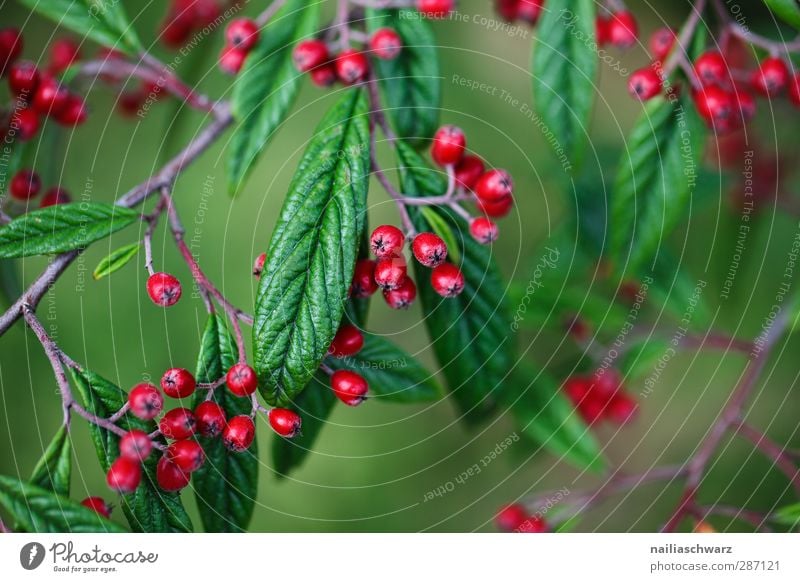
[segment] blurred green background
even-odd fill
[[[602,482],[528,443],[519,442],[477,474],[445,495],[426,502],[424,494],[455,479],[517,430],[505,414],[472,428],[459,423],[453,404],[446,399],[429,406],[408,406],[369,402],[358,410],[338,406],[307,463],[288,479],[276,480],[269,457],[271,430],[260,420],[261,460],[260,487],[252,531],[492,531],[491,519],[499,506],[533,492],[566,487],[573,491]],[[531,34],[527,28],[491,30],[495,17],[488,0],[461,2],[465,18],[434,24],[441,46],[444,95],[442,122],[459,124],[467,131],[470,147],[515,176],[518,206],[501,224],[502,236],[494,249],[505,277],[526,286],[540,246],[574,213],[569,187],[556,157],[524,109],[533,105],[529,69]],[[170,365],[194,369],[205,313],[201,302],[190,295],[166,313],[153,307],[144,293],[145,270],[132,265],[101,282],[92,281],[91,270],[106,252],[141,235],[134,227],[97,244],[85,253],[42,301],[38,314],[68,355],[123,387],[156,378]],[[180,177],[175,194],[193,249],[203,268],[234,303],[251,311],[256,285],[249,273],[253,258],[264,250],[302,147],[336,94],[306,85],[294,111],[234,202],[227,195],[222,141]],[[703,197],[693,201],[691,223],[673,234],[675,250],[693,277],[709,281],[705,298],[718,315],[717,328],[748,338],[756,335],[774,297],[798,219],[776,210],[769,191],[753,226],[730,300],[717,299],[736,243],[739,215],[728,202],[729,181],[705,183]],[[175,153],[204,124],[203,116],[161,101],[144,120],[123,118],[114,111],[115,94],[99,85],[91,91],[89,123],[38,151],[36,165],[46,168],[46,186],[61,182],[78,200],[110,201],[150,174],[167,156]],[[631,471],[686,460],[709,427],[745,363],[739,355],[684,353],[668,366],[655,392],[642,403],[639,420],[624,430],[598,430],[607,458]],[[19,324],[0,339],[0,473],[26,478],[60,423],[60,403],[51,370],[36,339]],[[727,442],[703,485],[701,500],[766,510],[788,500],[785,479],[740,441]],[[601,64],[600,95],[594,115],[587,171],[598,184],[611,181],[625,135],[641,108],[626,96],[625,79]],[[795,339],[767,367],[769,379],[757,393],[751,419],[777,441],[800,449]],[[587,515],[578,530],[652,531],[661,525],[677,501],[680,485],[651,485],[609,501]],[[372,305],[369,328],[388,335],[435,370],[418,307],[407,313],[390,311],[379,298]],[[75,420],[72,433],[76,454],[72,496],[108,495],[84,422]],[[203,92],[228,97],[231,84],[214,66],[222,39],[219,34],[184,59],[177,71],[198,78]],[[0,3],[0,23],[24,28],[27,58],[38,59],[44,46],[62,33],[12,2]],[[574,357],[577,348],[553,334],[523,333],[515,341],[533,362]],[[757,124],[768,154],[797,148],[796,130],[787,136],[777,129],[790,112],[764,105]],[[143,39],[151,43],[166,2],[125,2]],[[162,225],[155,239],[156,266],[190,279]],[[681,7],[662,0],[658,16],[645,6],[638,11],[645,36],[663,20],[677,26],[682,17]],[[370,192],[370,223],[397,223],[395,208],[375,183]],[[30,282],[47,262],[34,257],[17,263],[22,282]],[[499,88],[495,95],[454,85],[454,75]],[[640,47],[620,56],[629,71],[647,62]],[[720,529],[747,530],[745,526],[712,520]],[[675,330],[674,320],[660,316],[667,337]],[[770,30],[762,12],[753,11],[752,20]],[[184,502],[196,517],[194,497],[187,489]],[[167,63],[174,57],[158,45],[153,50]],[[628,387],[636,394],[643,388],[639,378]],[[253,2],[245,12],[257,13],[263,3]],[[595,281],[586,280],[582,290],[590,293]],[[97,48],[86,43],[84,55]]]

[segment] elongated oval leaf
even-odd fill
[[[261,394],[271,405],[285,405],[308,383],[326,354],[341,320],[354,268],[357,250],[365,218],[369,168],[368,124],[366,100],[361,90],[353,89],[333,107],[320,124],[298,167],[269,245],[268,256],[257,294],[253,335],[255,367],[259,377]]]
[[[82,248],[131,224],[137,220],[139,214],[131,210],[112,205],[100,203],[74,203],[49,207],[30,212],[14,220],[0,229],[0,258],[17,258],[35,255],[58,253]]]
[[[69,496],[72,462],[72,448],[67,427],[62,425],[38,462],[29,480],[31,484],[63,496]]]
[[[776,14],[784,21],[800,31],[800,4],[798,4],[797,0],[764,0],[764,3]]]
[[[303,74],[297,71],[292,61],[292,49],[300,41],[316,32],[318,24],[320,2],[308,2],[304,0],[289,0],[273,18],[261,33],[261,40],[248,57],[243,70],[237,77],[234,88],[232,105],[234,116],[240,123],[232,137],[228,155],[229,189],[232,195],[240,188],[253,164],[284,121],[294,103]]]
[[[140,242],[130,244],[120,247],[101,260],[93,272],[93,279],[98,280],[115,272],[130,262],[138,253],[141,246]]]
[[[200,439],[206,455],[206,462],[192,477],[193,488],[203,526],[206,532],[238,532],[246,529],[252,517],[257,492],[259,460],[256,440],[244,453],[232,453],[225,448],[220,437]],[[238,351],[224,320],[219,315],[211,315],[208,320],[202,338],[196,373],[197,382],[211,383],[223,376],[238,359]],[[247,398],[237,398],[223,387],[214,391],[213,400],[224,409],[227,417],[251,413],[251,401]],[[205,391],[197,391],[194,406],[206,399]]]
[[[580,163],[584,147],[588,137],[588,128],[595,91],[594,83],[597,67],[597,56],[593,47],[595,31],[596,8],[594,0],[548,0],[546,8],[536,29],[537,37],[534,48],[532,71],[536,109],[547,128],[555,134],[557,141],[553,148],[566,170]]]

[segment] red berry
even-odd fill
[[[652,67],[646,67],[633,72],[629,79],[628,86],[628,90],[631,95],[639,100],[644,101],[651,99],[657,95],[660,94],[663,86],[661,77],[657,71]]]
[[[622,387],[622,379],[618,371],[612,368],[597,370],[590,379],[590,386],[589,390],[592,397],[600,400],[605,404],[618,393]]]
[[[365,379],[360,375],[354,372],[347,370],[338,370],[331,376],[331,386],[336,396],[343,402],[349,406],[357,406],[366,399],[366,394],[368,390],[368,385]]]
[[[41,181],[37,173],[32,170],[21,170],[14,175],[10,183],[9,188],[10,195],[16,199],[24,201],[36,196],[39,192],[41,187]]]
[[[583,342],[588,339],[590,328],[586,321],[578,316],[575,316],[567,319],[565,323],[565,329],[576,342]]]
[[[626,394],[622,393],[614,397],[607,406],[605,413],[609,421],[616,425],[622,426],[635,419],[637,411],[637,405],[636,401]]]
[[[735,103],[733,95],[728,91],[716,86],[710,86],[701,88],[694,92],[694,100],[699,114],[712,128],[721,133],[731,130],[735,127],[738,120],[734,114]]]
[[[186,473],[191,473],[199,469],[205,463],[205,453],[201,445],[195,440],[187,439],[189,440],[179,440],[170,444],[166,451],[165,457],[182,471]]]
[[[230,391],[235,395],[241,397],[249,396],[256,391],[258,383],[257,376],[253,368],[246,364],[242,363],[237,363],[229,369],[226,378],[226,383]]]
[[[591,383],[586,378],[579,376],[574,376],[567,379],[564,384],[563,389],[565,393],[572,403],[577,406],[581,404],[587,396],[591,387]]]
[[[595,20],[595,33],[598,46],[604,46],[610,42],[610,20],[602,16],[597,16]]]
[[[140,109],[146,101],[147,97],[143,92],[136,90],[138,91],[128,91],[121,93],[118,99],[118,109],[124,116],[133,117],[137,115]]]
[[[482,244],[488,244],[497,240],[499,232],[498,229],[497,224],[485,217],[479,217],[472,220],[470,224],[470,232],[473,238],[478,242]]]
[[[246,52],[250,51],[257,43],[259,38],[259,28],[257,23],[251,19],[247,18],[239,18],[231,21],[226,30],[225,36],[227,44],[231,46]]]
[[[70,95],[64,108],[54,116],[55,120],[60,124],[66,126],[76,126],[85,122],[88,116],[86,104],[82,98],[74,95]]]
[[[517,11],[519,0],[495,0],[495,9],[502,18],[508,22],[513,22],[517,17]]]
[[[403,42],[398,33],[393,28],[381,28],[373,33],[369,41],[369,47],[373,54],[378,58],[385,60],[391,60],[397,57],[402,50]]]
[[[383,296],[388,306],[393,309],[406,309],[413,303],[416,298],[417,292],[416,286],[411,277],[407,277],[398,288],[387,291],[383,291]]]
[[[701,83],[705,85],[713,85],[726,84],[730,78],[727,64],[725,59],[722,54],[717,51],[707,51],[697,58],[694,64],[695,71]]]
[[[254,261],[252,273],[259,280],[263,271],[266,260],[266,253],[261,253]]]
[[[27,141],[35,137],[39,129],[40,125],[39,115],[31,108],[26,108],[18,111],[15,113],[18,135],[18,139],[22,141]]]
[[[173,368],[167,370],[163,375],[161,379],[161,387],[165,394],[173,398],[185,398],[194,393],[196,386],[196,382],[194,377],[188,370],[177,368]]]
[[[511,504],[501,508],[495,518],[495,524],[500,531],[507,532],[512,532],[518,529],[528,518],[528,514],[525,508],[520,504]]]
[[[147,383],[140,383],[133,387],[129,393],[128,400],[130,411],[134,416],[144,420],[150,420],[158,416],[163,408],[163,398],[161,394],[154,385]]]
[[[429,232],[423,232],[415,237],[412,244],[412,249],[414,256],[418,262],[424,266],[431,268],[437,267],[445,261],[448,250],[445,242],[436,234]]]
[[[69,92],[59,81],[51,77],[45,77],[40,80],[32,102],[35,110],[44,115],[56,115],[64,109],[68,103],[69,99]]]
[[[300,433],[302,421],[301,417],[296,413],[288,409],[274,408],[269,411],[268,418],[270,425],[277,434],[286,438],[292,438]]]
[[[513,206],[513,196],[507,196],[495,201],[491,201],[479,199],[477,201],[478,207],[485,215],[496,218],[501,218],[509,214],[510,211]]]
[[[790,76],[790,72],[786,63],[783,59],[776,57],[768,57],[762,61],[758,69],[753,75],[752,85],[760,93],[765,96],[775,96],[785,88],[789,82]]]
[[[364,338],[360,330],[354,326],[349,324],[345,324],[340,327],[335,336],[329,348],[328,353],[334,357],[341,358],[355,355],[361,350],[364,344]]]
[[[43,208],[69,203],[71,201],[71,197],[67,191],[59,187],[51,188],[45,193],[40,202],[40,207]]]
[[[220,56],[219,65],[221,71],[229,75],[237,75],[241,70],[248,53],[245,51],[235,47],[224,47]]]
[[[513,191],[513,182],[511,176],[504,170],[498,169],[494,169],[488,171],[481,176],[475,187],[475,193],[480,200],[491,202],[497,202],[511,195]]]
[[[795,106],[800,107],[800,73],[796,73],[792,79],[790,80],[789,93],[790,100]]]
[[[193,413],[189,408],[176,408],[168,411],[159,422],[159,430],[166,438],[174,440],[182,440],[187,439],[194,435],[197,423]]]
[[[337,78],[336,72],[334,66],[331,64],[325,64],[310,71],[310,76],[313,83],[320,87],[330,87],[336,82]]]
[[[623,10],[612,14],[608,22],[608,34],[609,42],[615,46],[622,48],[627,48],[632,46],[636,43],[638,36],[638,26],[635,18],[631,12]]]
[[[654,61],[663,61],[672,49],[676,39],[674,31],[667,27],[662,27],[653,32],[649,41],[649,47],[651,55]]]
[[[329,58],[329,54],[326,44],[320,40],[313,39],[303,41],[297,44],[293,51],[292,57],[296,68],[301,72],[307,72],[317,68],[326,63]]]
[[[196,407],[194,413],[197,424],[197,431],[203,436],[212,438],[221,434],[226,424],[226,416],[224,410],[216,403],[212,401],[204,401]]]
[[[106,503],[104,499],[100,497],[88,497],[81,501],[81,505],[96,512],[98,514],[105,518],[110,518],[112,509],[110,505]]]
[[[123,494],[133,493],[138,486],[141,480],[141,467],[139,463],[125,457],[118,457],[113,463],[108,471],[106,479],[108,487],[114,491]]]
[[[159,272],[149,276],[146,286],[148,293],[153,303],[161,307],[169,307],[177,303],[181,296],[182,292],[181,285],[177,278],[167,273]]]
[[[418,11],[428,18],[435,19],[441,19],[446,17],[454,8],[454,0],[416,0],[416,4]]]
[[[164,22],[161,29],[161,41],[168,47],[176,49],[180,47],[189,40],[192,33],[192,24],[184,13],[173,17]]]
[[[463,158],[466,146],[466,138],[464,132],[458,127],[451,125],[447,125],[438,129],[434,136],[431,151],[432,157],[436,164],[443,166],[454,165],[459,163]]]
[[[186,487],[190,481],[190,476],[184,472],[169,460],[165,454],[158,462],[156,469],[156,479],[160,488],[165,491],[172,492],[178,491]]]
[[[595,423],[601,419],[605,410],[605,404],[597,399],[587,398],[577,405],[577,410],[586,424],[591,425]]]
[[[755,116],[756,110],[756,103],[751,93],[737,88],[733,91],[733,97],[738,106],[738,110],[741,116],[742,122],[748,122]]]
[[[378,287],[374,280],[374,273],[376,262],[370,259],[361,259],[356,263],[351,290],[351,296],[358,298],[365,298],[370,296],[376,292]]]
[[[24,97],[26,100],[32,98],[40,80],[40,74],[35,64],[30,61],[19,61],[11,66],[8,73],[9,86],[14,94]]]
[[[254,440],[255,432],[255,426],[252,419],[247,415],[239,415],[230,419],[222,434],[224,446],[233,452],[242,452],[248,449]]]
[[[536,516],[531,516],[523,521],[515,530],[518,533],[545,533],[547,530],[547,524],[543,518]]]
[[[535,25],[539,18],[544,4],[544,0],[518,0],[517,11],[517,18],[531,25]]]
[[[450,263],[443,263],[435,268],[432,272],[431,277],[431,283],[435,292],[441,296],[447,298],[451,298],[460,294],[464,288],[464,277],[459,268]]]
[[[465,155],[455,168],[455,177],[457,185],[469,191],[473,190],[481,176],[485,173],[485,167],[483,162],[479,157],[471,155]]]
[[[15,62],[19,57],[23,48],[23,39],[19,30],[15,28],[5,28],[0,30],[0,75],[5,74],[9,66]]]
[[[335,68],[338,79],[345,85],[352,85],[364,79],[369,71],[369,62],[364,54],[353,49],[348,49],[343,51],[335,58],[334,63]]]
[[[71,39],[62,38],[57,40],[50,46],[50,59],[48,69],[50,73],[56,75],[64,71],[68,68],[76,61],[80,59],[80,54],[79,45]]]
[[[389,291],[399,288],[407,276],[407,265],[405,259],[401,256],[393,256],[395,257],[385,258],[378,261],[375,268],[374,277],[375,282],[382,290]]]
[[[379,258],[385,258],[397,255],[402,251],[405,241],[405,237],[400,229],[394,226],[388,225],[383,225],[376,228],[371,235],[370,240],[371,251]]]
[[[152,442],[147,434],[143,431],[135,429],[125,434],[120,440],[119,446],[121,456],[140,463],[147,459],[152,450]]]

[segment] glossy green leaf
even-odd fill
[[[369,170],[369,142],[366,98],[361,90],[354,89],[347,92],[323,119],[307,149],[294,177],[270,243],[257,294],[253,335],[255,368],[258,374],[261,394],[272,405],[285,405],[306,386],[323,359],[342,319],[365,217]]]
[[[398,135],[408,140],[416,146],[423,144],[432,137],[439,125],[439,115],[441,103],[441,76],[436,39],[430,26],[415,10],[403,9],[399,10],[367,9],[367,27],[369,34],[385,26],[394,29],[403,40],[403,51],[393,60],[374,59],[373,63],[383,96],[385,111]]]
[[[763,0],[768,7],[785,22],[789,24],[795,28],[800,30],[800,4],[798,4],[797,0]]]
[[[115,272],[123,267],[136,257],[141,247],[141,242],[138,242],[120,247],[101,260],[93,271],[93,279],[98,280]]]
[[[0,506],[11,515],[22,530],[31,533],[122,533],[126,531],[113,522],[102,517],[94,511],[85,507],[74,501],[33,484],[26,483],[5,475],[0,475]]]
[[[260,41],[248,57],[241,73],[237,76],[233,92],[232,106],[233,114],[239,125],[232,137],[228,155],[229,189],[232,195],[242,186],[251,167],[285,120],[295,100],[303,74],[297,71],[292,61],[292,51],[297,43],[315,33],[318,27],[320,3],[303,0],[289,0],[261,32]]]
[[[68,430],[63,424],[48,446],[43,455],[35,467],[28,482],[34,485],[66,497],[69,495],[72,464],[72,448]]]
[[[135,222],[139,216],[137,212],[117,206],[99,203],[75,203],[53,206],[33,211],[18,217],[8,224],[0,228],[0,258],[19,258],[33,255],[52,254],[83,248],[92,243]]]
[[[534,48],[532,71],[536,109],[547,129],[555,134],[557,141],[552,147],[566,170],[579,164],[588,136],[590,118],[595,92],[595,80],[597,68],[595,33],[596,4],[594,0],[549,0],[536,29],[537,38]]]
[[[220,437],[200,439],[206,454],[206,463],[191,477],[201,519],[206,532],[238,532],[246,529],[252,517],[257,492],[259,463],[257,441],[244,453],[232,453],[225,448]],[[224,319],[218,315],[210,315],[202,337],[196,373],[197,382],[211,383],[221,378],[238,359],[238,351]],[[216,390],[213,398],[225,411],[228,418],[238,415],[251,413],[251,401],[247,398],[238,398],[223,387]],[[198,391],[194,403],[195,407],[206,398],[206,391]]]
[[[781,508],[775,511],[772,517],[775,522],[785,525],[793,529],[799,527],[800,527],[800,503],[795,503]]]

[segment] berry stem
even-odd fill
[[[674,47],[671,53],[664,64],[663,71],[663,77],[668,78],[678,65],[687,58],[688,49],[706,6],[706,0],[696,0],[692,7],[690,14],[676,39]]]
[[[798,497],[800,497],[800,469],[786,452],[784,448],[772,440],[765,434],[761,431],[743,421],[731,427],[748,440],[780,469],[786,476],[795,490]]]
[[[772,529],[765,525],[771,515],[757,511],[733,506],[727,506],[715,505],[713,506],[702,506],[698,508],[701,519],[705,519],[707,515],[718,515],[743,520],[754,526],[759,531],[770,532]]]

